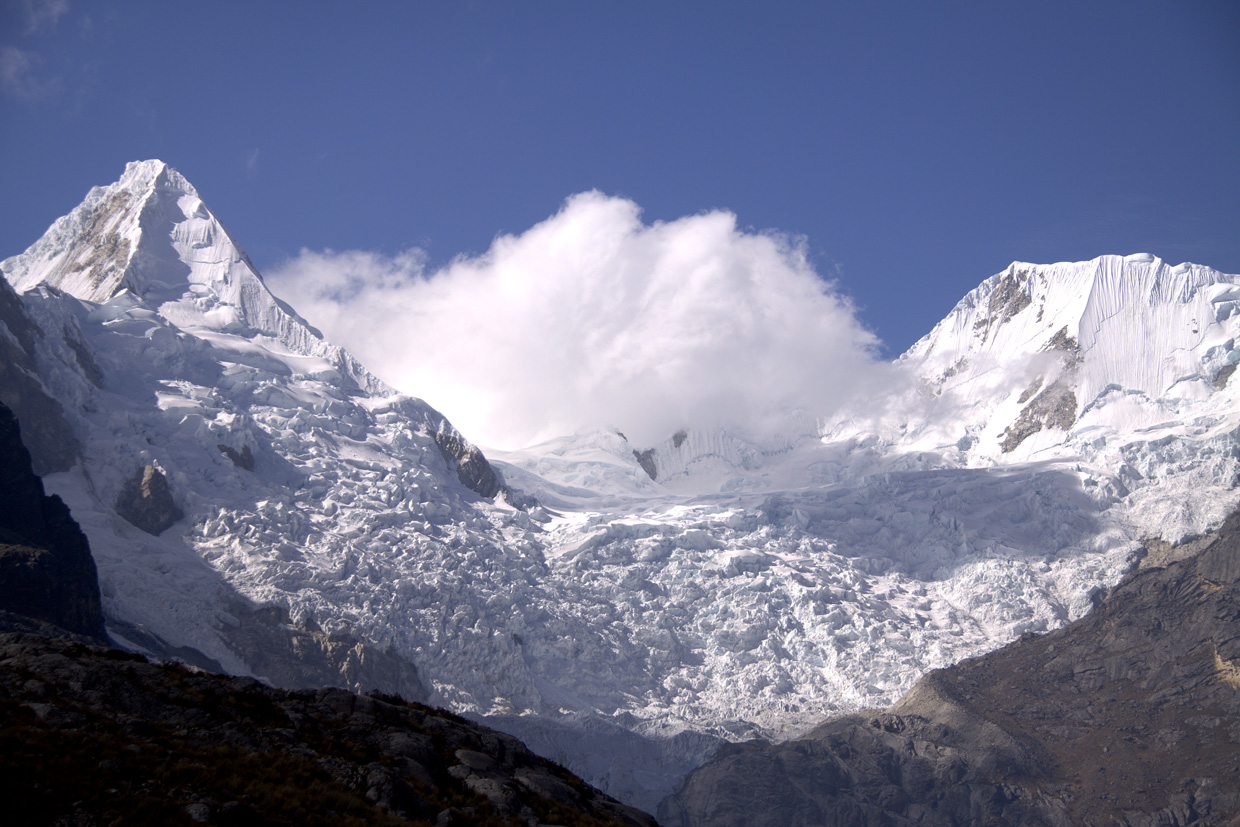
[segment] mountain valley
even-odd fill
[[[690,823],[732,823],[688,800],[728,762],[759,761],[782,747],[729,746],[757,738],[798,750],[826,718],[881,708],[923,717],[899,732],[873,736],[862,717],[843,721],[888,750],[924,734],[939,712],[908,708],[938,670],[1016,642],[1018,652],[1051,645],[1074,623],[1103,623],[1140,560],[1161,548],[1201,548],[1240,503],[1240,409],[1231,377],[1240,358],[1240,277],[1140,254],[1050,265],[1014,264],[968,293],[938,326],[833,413],[790,410],[778,421],[681,430],[656,445],[632,444],[619,429],[599,429],[512,451],[481,450],[428,403],[390,388],[275,295],[193,186],[164,162],[131,163],[118,183],[96,189],[27,251],[0,263],[0,401],[14,409],[43,484],[67,504],[95,555],[107,635],[132,653],[294,689],[371,691],[444,707],[508,733],[628,805]]]

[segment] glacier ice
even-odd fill
[[[1077,618],[1124,573],[1145,537],[1179,540],[1211,530],[1235,504],[1240,411],[1234,385],[1240,278],[1142,255],[1054,265],[1014,264],[973,291],[895,365],[902,380],[825,418],[791,412],[782,428],[689,430],[656,445],[634,445],[614,430],[571,435],[529,449],[490,456],[507,490],[494,499],[467,488],[435,439],[452,425],[423,401],[394,392],[270,293],[249,260],[187,181],[164,163],[132,163],[118,183],[96,189],[30,249],[0,265],[42,335],[32,346],[40,383],[61,404],[82,448],[75,467],[48,477],[48,488],[66,499],[95,549],[108,619],[119,636],[145,634],[230,671],[287,683],[291,675],[260,668],[245,634],[252,615],[271,607],[273,623],[347,636],[415,666],[433,701],[524,735],[613,794],[648,808],[721,739],[792,736],[828,714],[889,704],[924,672]],[[135,470],[148,465],[164,474],[186,517],[157,537],[139,531],[115,514],[116,496]],[[361,670],[356,686],[383,685],[382,672]]]

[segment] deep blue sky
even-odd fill
[[[1048,262],[1141,251],[1240,273],[1240,4],[1232,2],[844,3],[653,2],[214,3],[0,0],[0,257],[20,252],[95,185],[115,181],[128,160],[160,157],[185,173],[262,270],[307,247],[395,252],[420,245],[437,261],[485,249],[500,232],[519,232],[556,212],[568,195],[593,188],[636,201],[650,222],[723,207],[736,213],[742,226],[805,235],[820,273],[837,279],[894,356],[930,329],[966,291],[1013,260]]]

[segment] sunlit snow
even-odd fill
[[[924,672],[1079,617],[1126,570],[1143,538],[1177,540],[1214,528],[1235,504],[1240,409],[1233,384],[1240,278],[1140,255],[1049,266],[1018,264],[982,283],[894,366],[904,380],[831,413],[789,412],[780,427],[691,430],[638,446],[613,429],[568,436],[525,450],[491,455],[511,495],[486,501],[459,483],[430,437],[443,418],[419,400],[396,394],[270,294],[246,257],[184,179],[158,161],[131,165],[117,185],[97,189],[29,251],[1,265],[43,331],[38,364],[44,386],[62,402],[86,449],[79,465],[47,480],[86,529],[98,562],[108,618],[202,652],[238,674],[254,671],[233,639],[235,605],[286,607],[294,621],[349,633],[413,661],[441,705],[495,719],[519,734],[556,745],[556,757],[631,801],[648,806],[711,746],[708,738],[642,773],[598,761],[591,749],[627,754],[622,736],[577,743],[545,735],[548,721],[583,727],[590,716],[629,732],[661,737],[687,730],[731,739],[796,733],[828,714],[890,703]],[[126,477],[148,462],[163,469],[187,518],[155,538],[119,519],[112,505]],[[105,378],[97,388],[68,340],[79,333]],[[218,446],[253,452],[254,472],[236,466]]]

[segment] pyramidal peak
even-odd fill
[[[161,323],[211,339],[223,335],[248,339],[259,336],[296,356],[324,360],[366,392],[387,396],[393,391],[341,349],[326,342],[321,333],[270,292],[253,264],[185,177],[161,160],[130,162],[118,182],[93,189],[76,209],[55,222],[38,242],[21,254],[0,262],[0,271],[19,293],[47,286],[97,306],[94,314],[118,319],[153,310]]]
[[[490,523],[472,516],[493,506],[501,484],[483,455],[439,413],[420,399],[398,395],[269,292],[253,265],[185,178],[160,160],[130,164],[116,183],[96,189],[25,252],[2,263],[0,343],[16,369],[0,373],[0,400],[43,397],[22,425],[57,414],[63,421],[56,441],[72,445],[57,458],[46,485],[67,503],[87,533],[101,576],[105,612],[114,637],[153,654],[196,652],[197,663],[293,685],[309,674],[286,620],[314,617],[302,632],[332,645],[323,658],[314,658],[318,682],[422,692],[411,661],[416,645],[408,642],[391,658],[393,624],[354,615],[372,585],[348,583],[357,559],[355,538],[385,536],[405,551],[437,546],[451,516],[461,523],[459,546],[494,545]],[[351,645],[362,646],[368,661],[354,678],[342,677]]]
[[[153,272],[151,258],[153,236],[193,217],[206,218],[210,215],[190,182],[161,160],[130,162],[121,178],[114,184],[93,188],[81,204],[70,213],[55,222],[41,240],[24,253],[0,264],[8,279],[20,293],[42,284],[53,286],[80,299],[98,303],[105,302],[123,289],[142,296],[150,286],[142,276]]]

